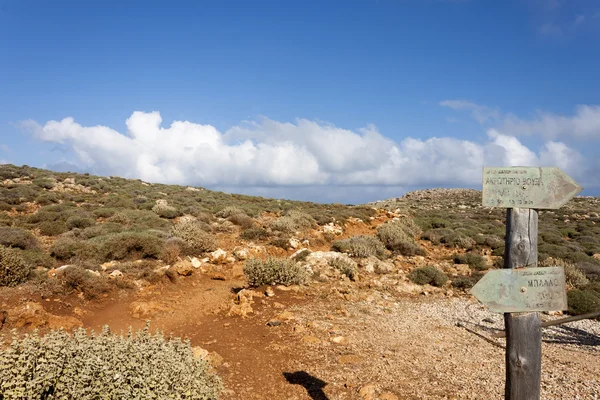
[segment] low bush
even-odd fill
[[[355,264],[341,257],[332,258],[329,262],[329,266],[333,267],[339,271],[344,275],[346,275],[349,279],[354,280],[356,279],[357,272]]]
[[[228,221],[229,221],[236,225],[241,227],[243,229],[248,229],[253,227],[255,223],[253,219],[245,214],[235,214],[228,217]]]
[[[168,239],[165,243],[162,250],[161,257],[160,257],[165,263],[170,264],[174,264],[185,250],[187,243],[182,239],[177,237],[173,237]]]
[[[51,189],[56,185],[55,181],[52,180],[47,178],[36,178],[31,182],[35,185],[41,188],[46,189]]]
[[[29,232],[20,228],[16,228],[10,227],[0,226],[0,245],[7,247],[19,248],[24,250],[29,249],[33,249],[38,246],[38,242],[36,238]]]
[[[284,285],[303,284],[308,281],[308,273],[306,269],[299,264],[292,260],[269,257],[264,261],[259,259],[253,258],[246,261],[244,268],[244,273],[248,280],[249,286],[259,286],[265,284],[280,284]]]
[[[467,236],[462,233],[456,232],[452,232],[445,235],[440,238],[440,243],[445,244],[450,247],[455,247],[462,248],[468,250],[472,249],[475,244],[475,240]]]
[[[64,221],[45,221],[40,223],[38,227],[41,235],[48,236],[57,236],[68,231],[69,229]]]
[[[109,218],[115,214],[116,212],[117,214],[117,209],[108,207],[102,207],[93,211],[93,214],[98,218]]]
[[[473,274],[472,276],[461,276],[456,278],[452,280],[452,286],[458,289],[462,289],[466,290],[471,288],[481,279],[482,275]]]
[[[424,249],[414,242],[414,235],[419,233],[415,224],[409,219],[388,222],[382,225],[377,228],[377,236],[387,249],[395,253],[407,256],[420,255],[424,255],[425,253]]]
[[[246,240],[261,240],[265,239],[269,237],[269,234],[264,228],[260,227],[253,227],[245,229],[244,229],[242,233],[240,234],[240,238]]]
[[[82,293],[85,298],[91,300],[100,298],[104,294],[110,292],[113,287],[107,277],[99,277],[94,275],[85,269],[79,266],[70,266],[61,271],[56,278],[63,286],[66,290],[66,295],[75,291]]]
[[[291,233],[292,232],[300,231],[312,228],[316,226],[316,221],[308,214],[300,211],[294,210],[290,210],[283,216],[278,218],[271,223],[271,228],[276,231]]]
[[[377,237],[361,235],[360,236],[356,236],[346,239],[338,240],[332,243],[331,250],[349,254],[351,256],[364,258],[374,256],[381,259],[386,257],[387,253],[384,245]]]
[[[234,206],[228,206],[223,209],[219,211],[215,214],[216,217],[221,218],[225,218],[225,219],[235,215],[245,215],[247,216],[246,212],[242,209],[238,207]]]
[[[33,268],[41,266],[47,268],[52,268],[56,265],[56,260],[51,257],[50,254],[39,249],[33,249],[31,250],[26,250],[20,251],[20,254],[25,263],[29,265]]]
[[[202,223],[192,221],[190,222],[184,222],[175,224],[171,230],[171,235],[182,239],[187,244],[186,253],[195,254],[216,250],[217,246],[217,241],[215,237],[203,230]]]
[[[177,208],[164,204],[156,204],[156,205],[152,207],[152,211],[156,213],[159,217],[168,219],[172,219],[177,217],[181,215],[181,213]]]
[[[15,286],[26,281],[31,272],[31,266],[26,263],[16,250],[1,246],[0,247],[0,286]]]
[[[97,335],[88,335],[84,329],[77,329],[72,336],[63,331],[52,331],[41,337],[35,332],[20,339],[15,338],[0,354],[0,398],[11,399],[21,398],[34,399],[54,398],[77,399],[97,399],[101,398],[128,399],[193,399],[212,400],[217,399],[222,386],[219,378],[211,372],[208,362],[195,356],[189,342],[176,338],[165,339],[163,333],[150,334],[147,327],[133,335],[131,330],[126,337],[111,334],[107,326]]]
[[[54,243],[49,249],[50,255],[60,261],[67,262],[74,259],[89,260],[93,260],[99,257],[97,245],[88,241],[80,240],[67,237],[62,237],[57,240]]]
[[[283,235],[281,236],[277,236],[273,238],[269,241],[269,244],[280,248],[284,250],[288,250],[290,247],[290,237]]]
[[[107,261],[129,259],[154,258],[159,258],[161,254],[164,243],[162,239],[146,232],[123,232],[95,239],[103,239],[99,249],[102,260]]]
[[[427,266],[414,269],[409,275],[410,280],[415,283],[421,285],[430,284],[434,286],[440,287],[444,285],[449,279],[447,275],[443,272],[433,266]]]
[[[455,254],[453,258],[455,264],[466,264],[473,269],[480,271],[488,269],[485,260],[481,255],[474,253],[466,253],[464,254]]]
[[[567,292],[569,312],[574,315],[579,315],[593,312],[600,311],[600,295],[598,292],[590,290],[583,290],[575,289]]]
[[[67,219],[66,221],[66,225],[69,230],[76,228],[82,229],[93,226],[95,224],[95,220],[91,218],[87,217],[79,216],[75,215],[77,216],[72,216]]]

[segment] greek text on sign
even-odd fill
[[[561,311],[567,309],[566,283],[563,267],[537,267],[535,268],[507,269],[491,270],[470,290],[471,294],[488,307],[491,311],[500,313],[538,311]]]
[[[558,168],[554,167],[483,167],[483,205],[489,207],[517,208],[558,209],[583,189],[567,175]]]

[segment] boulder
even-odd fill
[[[216,264],[223,264],[227,262],[228,255],[227,252],[219,248],[211,253],[210,254],[209,258],[211,263]]]
[[[46,327],[52,329],[58,329],[62,328],[68,331],[83,326],[82,322],[77,318],[70,316],[60,316],[49,313],[45,310],[41,304],[34,302],[28,302],[24,304],[8,311],[6,317],[6,324],[16,328],[36,329]]]
[[[183,276],[190,276],[194,272],[194,268],[192,264],[189,260],[180,260],[182,261],[178,261],[171,267],[178,275]]]
[[[109,278],[113,279],[121,277],[123,277],[123,273],[122,272],[118,270],[114,270],[109,274]]]

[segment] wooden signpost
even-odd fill
[[[506,373],[505,398],[509,400],[540,400],[541,368],[541,325],[537,311],[563,310],[567,309],[565,279],[562,267],[537,268],[538,258],[538,209],[558,209],[581,191],[581,187],[559,169],[552,167],[483,167],[483,206],[507,208],[504,270],[491,271],[470,290],[472,294],[494,311],[504,313],[506,340]]]

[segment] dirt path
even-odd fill
[[[382,291],[368,290],[359,298],[348,299],[323,285],[296,292],[275,289],[275,297],[254,298],[253,313],[246,318],[226,316],[236,292],[242,286],[242,281],[216,281],[203,276],[193,276],[174,286],[151,289],[134,300],[138,303],[153,303],[149,316],[134,318],[130,302],[114,303],[85,317],[85,327],[97,328],[106,323],[115,331],[144,325],[146,317],[152,319],[152,326],[179,336],[189,337],[193,345],[215,352],[223,358],[216,369],[227,385],[222,399],[383,399],[487,399],[502,398],[504,374],[504,350],[486,342],[456,324],[459,320],[476,327],[501,328],[501,317],[484,310],[472,300],[454,298],[408,297]],[[543,399],[592,399],[600,390],[599,372],[600,323],[589,322],[583,328],[575,326],[564,332],[561,340],[545,335],[543,366]]]

